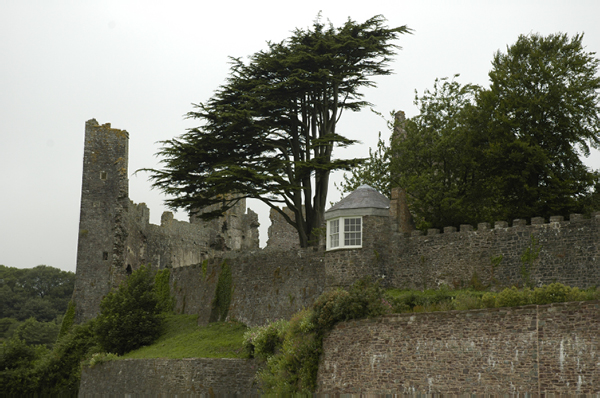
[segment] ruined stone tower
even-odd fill
[[[155,269],[183,267],[200,263],[206,259],[230,251],[247,252],[259,248],[258,225],[258,215],[246,207],[246,202],[243,198],[220,218],[206,222],[193,216],[189,222],[175,220],[171,212],[162,213],[161,225],[151,224],[149,210],[144,203],[135,204],[128,198],[128,133],[123,130],[113,129],[109,123],[101,125],[94,119],[86,121],[80,220],[75,288],[73,295],[76,310],[75,323],[81,323],[99,314],[101,300],[111,289],[117,287],[130,274],[142,265],[149,265]]]
[[[76,322],[79,323],[93,317],[97,313],[101,299],[106,295],[120,274],[125,274],[123,249],[127,236],[124,220],[129,203],[128,192],[128,133],[123,130],[113,129],[110,124],[99,125],[97,121],[93,119],[86,122],[79,234],[77,257],[77,275],[73,298],[76,305]]]

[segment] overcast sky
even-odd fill
[[[307,28],[319,13],[338,27],[349,18],[361,22],[379,13],[386,17],[390,27],[407,25],[415,34],[401,36],[397,44],[403,47],[392,65],[395,74],[377,79],[378,87],[364,92],[376,110],[386,115],[395,110],[404,110],[408,117],[415,115],[414,92],[431,88],[435,79],[460,73],[459,82],[487,85],[493,54],[515,42],[520,34],[583,33],[586,50],[600,53],[600,0],[540,1],[404,1],[346,1],[306,0],[299,2],[265,1],[168,1],[53,1],[1,0],[0,11],[0,264],[24,269],[44,264],[75,272],[85,122],[92,118],[130,132],[129,173],[141,168],[157,167],[157,141],[173,138],[195,124],[182,116],[192,109],[191,104],[206,101],[228,74],[228,56],[244,57],[265,48],[265,41],[283,41],[295,27]],[[344,114],[338,131],[363,142],[346,152],[337,151],[337,156],[367,157],[369,147],[375,147],[378,133],[389,138],[385,122],[367,109],[356,114]],[[151,222],[158,224],[164,208],[160,192],[151,190],[145,174],[130,175],[130,197],[135,203],[144,202],[151,208]],[[249,203],[261,215],[261,241],[265,241],[269,217],[264,205]],[[339,192],[331,185],[329,201],[339,201]],[[600,155],[593,155],[588,164],[600,168]],[[186,214],[176,214],[177,219],[186,219]]]

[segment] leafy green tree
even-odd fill
[[[48,322],[56,318],[58,314],[56,309],[48,299],[34,298],[29,298],[24,304],[21,308],[20,313],[20,319],[26,318],[24,319],[34,318],[40,321],[44,322]]]
[[[597,73],[599,61],[592,53],[585,51],[582,43],[583,35],[576,35],[570,38],[566,34],[560,33],[544,37],[537,34],[522,36],[504,53],[498,51],[494,57],[490,74],[491,86],[477,101],[482,113],[483,126],[489,137],[489,145],[485,149],[486,173],[493,176],[498,185],[502,209],[501,216],[505,219],[523,218],[580,212],[598,180],[598,175],[587,168],[582,162],[580,154],[588,156],[591,147],[598,148],[600,144],[600,105],[600,78]]]
[[[181,209],[208,218],[219,216],[242,198],[259,199],[280,213],[285,220],[297,229],[301,246],[308,246],[314,228],[320,227],[323,221],[330,173],[335,170],[347,170],[360,163],[360,159],[337,159],[333,157],[333,148],[353,145],[356,141],[340,134],[336,127],[343,111],[357,111],[369,104],[363,97],[360,88],[376,86],[370,77],[391,74],[388,64],[397,47],[389,42],[410,31],[406,26],[387,28],[381,15],[360,23],[349,20],[339,29],[316,20],[311,29],[296,29],[290,38],[279,43],[268,43],[268,49],[252,55],[248,63],[234,58],[228,79],[207,102],[197,105],[187,117],[200,120],[202,124],[178,138],[165,141],[158,154],[163,158],[164,170],[150,170],[154,186],[173,198],[165,201],[170,208]],[[280,204],[289,207],[293,213],[292,218],[280,209]]]
[[[34,370],[36,378],[36,383],[35,387],[38,395],[53,396],[77,396],[81,375],[81,361],[100,351],[94,332],[94,319],[83,324],[73,326],[69,333],[59,338],[52,351],[41,357],[38,363],[36,363]]]
[[[404,127],[406,135],[395,140],[392,150],[391,172],[395,175],[400,187],[406,191],[409,207],[419,228],[438,228],[465,223],[474,223],[488,219],[494,211],[493,186],[481,170],[482,157],[481,144],[485,145],[485,137],[480,130],[471,128],[476,110],[476,99],[482,89],[478,86],[469,84],[461,85],[456,80],[436,79],[433,90],[426,90],[421,97],[415,96],[415,103],[420,111],[418,115],[408,120]]]
[[[34,318],[30,318],[19,325],[14,332],[13,338],[17,338],[24,341],[30,345],[45,345],[50,348],[51,348],[56,341],[59,332],[60,326],[53,322],[39,322]]]
[[[115,291],[111,291],[102,301],[100,305],[101,311],[96,319],[94,330],[97,341],[106,352],[115,353],[120,355],[145,345],[151,344],[160,334],[163,318],[157,295],[153,288],[153,276],[149,266],[142,266],[131,274]]]
[[[490,75],[491,87],[487,89],[446,79],[436,80],[432,91],[426,90],[424,95],[415,99],[420,114],[406,121],[404,138],[394,142],[388,156],[391,177],[406,191],[410,209],[419,228],[458,226],[463,223],[474,224],[479,222],[558,215],[589,211],[600,203],[598,189],[600,182],[599,174],[583,165],[580,154],[588,155],[591,147],[599,148],[600,140],[600,79],[597,75],[599,60],[583,50],[581,34],[570,39],[565,33],[543,37],[537,35],[521,36],[505,53],[497,52]],[[373,160],[354,170],[350,181],[355,182],[364,175],[378,175],[382,168]]]
[[[10,338],[16,329],[18,327],[19,323],[16,319],[12,318],[0,318],[0,343],[3,339],[7,339]]]
[[[381,132],[379,135],[376,151],[369,147],[369,157],[362,163],[352,169],[350,173],[344,173],[343,180],[339,185],[335,184],[339,191],[343,193],[347,193],[353,191],[363,184],[367,184],[376,189],[381,193],[389,197],[391,196],[391,187],[399,184],[394,180],[394,176],[390,171],[391,150],[389,145],[381,137]]]
[[[40,321],[49,321],[64,313],[73,291],[75,277],[74,273],[43,265],[38,266],[31,269],[21,269],[0,265],[0,318],[11,317],[23,321],[33,316]]]
[[[37,380],[36,380],[34,368],[35,362],[48,353],[48,349],[42,345],[35,346],[29,345],[24,341],[17,338],[13,338],[8,341],[3,343],[0,349],[0,383],[2,395],[11,396],[34,396]]]

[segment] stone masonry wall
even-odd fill
[[[257,389],[255,382],[256,364],[253,360],[235,359],[129,359],[105,362],[92,368],[86,366],[82,370],[79,397],[112,396],[176,396],[182,394],[186,396],[257,396]]]
[[[258,215],[250,210],[246,211],[246,200],[242,199],[222,217],[208,222],[192,217],[191,222],[175,221],[172,213],[166,212],[161,216],[161,226],[149,224],[149,211],[145,204],[136,205],[128,199],[128,149],[129,135],[126,131],[112,128],[109,122],[101,126],[93,119],[86,122],[83,165],[81,205],[75,289],[73,294],[76,310],[76,322],[80,323],[97,315],[102,298],[113,288],[117,287],[130,274],[142,265],[150,265],[156,269],[182,267],[200,263],[205,259],[226,252],[258,249],[259,244],[258,229]]]
[[[476,231],[469,225],[461,226],[459,233],[453,228],[446,228],[443,233],[433,229],[424,237],[417,231],[407,238],[396,233],[391,239],[387,266],[388,286],[423,289],[435,288],[442,284],[454,287],[467,285],[475,275],[485,284],[504,286],[523,285],[521,256],[533,244],[540,248],[539,256],[534,263],[530,279],[537,285],[559,282],[568,285],[583,288],[600,285],[600,215],[595,214],[591,219],[585,219],[579,215],[572,215],[568,222],[561,217],[551,217],[549,224],[540,218],[534,218],[531,225],[525,225],[525,220],[515,220],[510,228],[506,222],[497,222],[492,230],[487,223],[479,224]],[[501,256],[502,260],[497,267],[492,268],[492,258]]]
[[[254,253],[238,254],[230,253],[226,256],[211,259],[197,265],[171,269],[172,291],[176,299],[176,312],[199,315],[198,324],[207,324],[210,318],[217,282],[222,269],[221,264],[226,261],[232,272],[232,293],[228,319],[235,319],[249,326],[261,325],[267,322],[283,318],[288,319],[296,312],[304,307],[308,307],[331,284],[325,272],[324,261],[324,253],[308,249],[284,252],[258,251]]]
[[[172,212],[164,212],[161,217],[161,225],[156,225],[149,223],[149,211],[145,204],[138,204],[130,203],[128,216],[127,263],[134,270],[143,264],[150,264],[157,269],[182,267],[201,263],[205,259],[210,258],[228,251],[241,250],[253,250],[258,249],[258,215],[248,208],[246,213],[245,199],[241,201],[235,208],[227,212],[224,217],[208,222],[192,218],[193,222],[174,220]]]
[[[403,394],[482,394],[498,395],[531,393],[536,395],[545,394],[600,394],[600,301],[479,310],[391,315],[371,320],[352,321],[337,325],[325,339],[318,376],[318,391],[322,393]]]
[[[77,260],[77,276],[73,296],[76,306],[75,322],[82,322],[95,316],[99,308],[100,301],[120,279],[125,273],[124,248],[126,236],[125,219],[128,206],[128,180],[127,176],[128,158],[128,133],[123,130],[113,129],[110,124],[99,125],[95,119],[86,121],[81,203]]]
[[[201,264],[173,269],[172,274],[173,291],[177,299],[178,312],[198,314],[200,323],[208,323],[222,260],[226,259],[231,267],[234,287],[229,317],[254,326],[279,318],[287,318],[304,306],[309,306],[322,291],[339,286],[346,287],[363,277],[379,280],[384,287],[407,288],[435,288],[442,284],[457,287],[469,284],[476,275],[482,283],[499,288],[514,284],[523,285],[521,255],[532,244],[531,236],[541,249],[532,271],[532,279],[535,284],[547,284],[558,282],[583,288],[600,284],[600,273],[597,260],[600,248],[599,219],[579,219],[573,216],[571,221],[554,220],[550,223],[508,227],[500,223],[492,230],[481,224],[476,232],[464,225],[459,233],[449,229],[443,234],[404,236],[389,233],[390,224],[386,217],[365,216],[363,220],[364,236],[362,249],[344,249],[325,252],[321,249],[269,250],[258,250],[248,253],[230,252]],[[500,264],[493,269],[491,258],[502,256]]]
[[[277,250],[275,251],[286,250],[299,249],[300,245],[297,230],[287,222],[281,214],[272,208],[270,209],[269,218],[271,223],[268,230],[267,250]],[[295,219],[295,215],[289,208],[285,207],[283,210],[291,219]]]

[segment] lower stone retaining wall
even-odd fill
[[[325,339],[318,377],[318,389],[321,393],[416,394],[546,394],[600,394],[600,301],[481,310],[392,315],[372,320],[353,321],[340,324]]]
[[[326,394],[462,394],[511,395],[520,394],[547,395],[600,394],[600,301],[593,301],[496,309],[389,315],[377,319],[354,321],[339,324],[325,339],[317,381],[319,396]],[[250,396],[259,394],[255,379],[258,364],[252,360],[234,359],[130,359],[113,361],[83,369],[79,396],[84,397],[121,395],[148,396],[167,395]]]
[[[97,365],[92,368],[84,367],[82,371],[79,397],[134,396],[174,396],[179,393],[188,396],[200,395],[207,396],[254,396],[258,394],[255,379],[257,365],[253,360],[235,359],[203,359],[130,359],[111,361]]]

